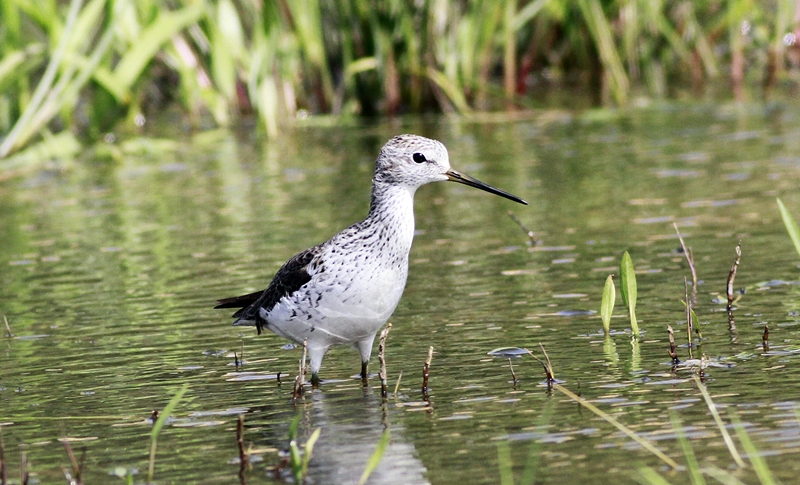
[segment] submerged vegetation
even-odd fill
[[[673,2],[580,0],[426,1],[305,0],[253,2],[244,0],[166,1],[98,0],[45,1],[9,0],[2,3],[0,32],[0,169],[8,170],[37,158],[69,157],[79,149],[74,137],[58,138],[54,134],[62,131],[98,139],[122,120],[127,127],[141,127],[152,113],[167,106],[178,105],[190,124],[227,126],[254,114],[269,135],[307,114],[366,115],[432,111],[450,113],[531,107],[548,87],[582,87],[590,94],[584,104],[627,105],[635,96],[664,97],[691,90],[699,95],[710,82],[731,85],[734,98],[743,99],[746,86],[760,86],[767,92],[778,83],[796,84],[800,59],[795,0]],[[42,140],[38,156],[1,161],[37,139]]]

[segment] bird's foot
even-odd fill
[[[319,388],[320,383],[320,379],[317,373],[312,373],[312,374],[311,380],[312,388],[316,389]]]

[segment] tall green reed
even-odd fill
[[[743,0],[724,3],[627,0],[616,2],[552,0],[370,1],[364,0],[247,2],[240,0],[173,1],[157,0],[71,0],[68,5],[56,0],[4,0],[0,43],[0,158],[5,158],[49,133],[65,129],[93,140],[120,122],[136,127],[168,99],[180,104],[191,123],[225,126],[255,114],[267,134],[275,136],[302,114],[366,115],[434,111],[460,113],[531,106],[530,97],[545,78],[556,84],[570,76],[598,89],[609,104],[624,106],[636,92],[664,97],[670,85],[688,80],[699,86],[718,75],[724,65],[735,82],[741,72],[759,72],[790,79],[784,73],[789,67],[784,36],[792,26],[792,0],[759,3]],[[757,32],[767,32],[765,41],[755,37]]]

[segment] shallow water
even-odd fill
[[[799,473],[800,427],[797,419],[800,340],[799,258],[780,220],[776,196],[800,219],[800,112],[786,107],[686,106],[670,105],[626,112],[544,113],[514,122],[415,119],[337,128],[305,127],[275,142],[258,142],[245,135],[207,133],[157,145],[134,140],[90,153],[68,170],[44,172],[0,183],[0,307],[15,337],[0,340],[0,420],[8,465],[15,470],[20,449],[26,452],[36,477],[44,483],[61,482],[68,459],[58,438],[69,437],[75,450],[86,449],[85,483],[114,482],[108,473],[116,467],[135,468],[137,482],[146,482],[151,410],[162,409],[184,382],[191,387],[159,439],[155,473],[156,483],[238,483],[236,419],[246,413],[245,437],[262,459],[244,474],[248,483],[270,482],[293,417],[300,412],[301,442],[317,427],[323,428],[311,461],[310,480],[317,484],[356,483],[386,426],[391,430],[391,444],[369,483],[498,483],[501,475],[497,444],[508,443],[517,484],[528,461],[536,470],[536,483],[632,483],[640,465],[656,467],[673,483],[689,483],[688,474],[669,472],[659,461],[612,427],[558,392],[547,392],[541,365],[526,357],[513,360],[518,382],[514,388],[507,360],[486,355],[497,347],[546,348],[560,381],[685,463],[669,414],[683,422],[700,463],[733,470],[733,462],[688,370],[671,369],[666,326],[674,326],[680,359],[688,359],[684,321],[684,278],[690,276],[672,225],[676,222],[694,254],[699,277],[697,311],[703,335],[702,350],[714,364],[705,370],[706,385],[728,424],[733,409],[777,477],[789,483]],[[360,387],[358,354],[346,347],[330,351],[322,366],[323,387],[292,404],[292,381],[301,352],[273,334],[229,325],[228,311],[212,310],[215,299],[261,289],[285,259],[366,215],[373,161],[384,140],[403,131],[439,138],[449,147],[453,167],[529,200],[528,208],[454,183],[421,187],[416,199],[417,231],[406,292],[394,316],[386,351],[391,392],[402,371],[398,394],[382,404],[377,376],[366,391]],[[637,270],[641,342],[631,346],[626,313],[618,299],[611,338],[604,341],[598,311],[605,277],[616,272],[624,250],[629,250]],[[734,310],[736,332],[731,332],[721,297],[739,240],[743,254],[734,286],[747,289]],[[421,371],[429,345],[435,348],[428,401],[421,396]],[[532,248],[508,210],[533,230],[541,242]],[[769,325],[770,351],[762,349],[763,326]],[[756,480],[751,469],[734,472],[745,481]],[[236,369],[234,351],[247,362]]]

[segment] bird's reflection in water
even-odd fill
[[[366,483],[371,485],[386,484],[427,484],[426,470],[418,455],[413,443],[406,441],[403,427],[391,423],[388,406],[381,401],[379,389],[365,388],[362,393],[351,388],[327,390],[324,385],[322,390],[307,393],[303,399],[310,404],[302,410],[301,435],[309,436],[318,426],[323,431],[314,447],[309,469],[309,477],[315,484],[352,484],[358,482],[386,427],[390,429],[390,441],[381,461]]]

